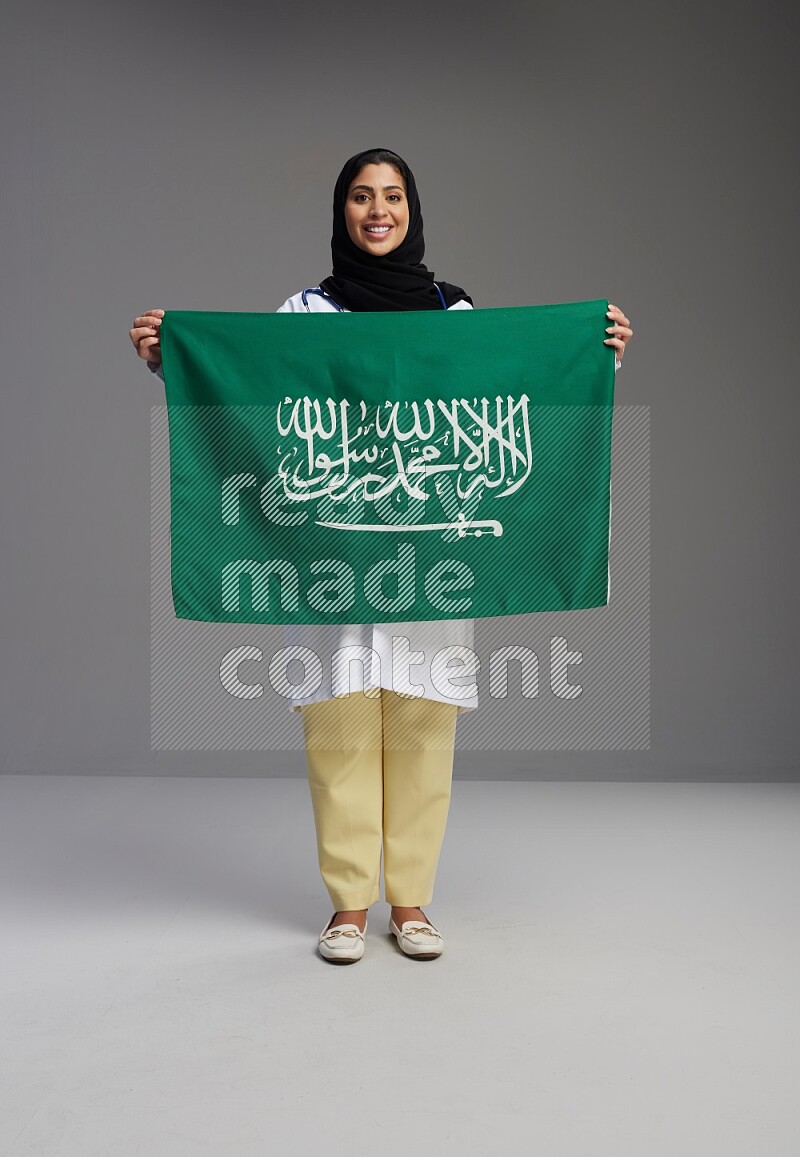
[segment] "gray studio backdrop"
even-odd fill
[[[2,46],[3,268],[2,513],[2,769],[8,773],[303,775],[302,722],[268,687],[257,703],[227,698],[214,665],[231,645],[252,646],[268,660],[280,647],[279,627],[228,630],[175,620],[169,603],[163,386],[136,357],[126,331],[144,308],[268,311],[330,272],[331,195],[340,166],[354,151],[384,145],[406,156],[418,179],[426,229],[426,262],[438,277],[462,284],[483,308],[607,297],[626,311],[636,332],[616,381],[610,607],[590,611],[477,621],[476,649],[482,662],[497,645],[525,644],[539,656],[538,696],[526,699],[512,673],[507,702],[495,700],[479,677],[481,707],[459,720],[456,777],[792,780],[798,777],[796,642],[798,373],[792,342],[797,302],[797,90],[793,57],[798,17],[784,5],[408,4],[386,8],[309,3],[293,7],[168,3],[148,7],[80,2],[4,6]],[[552,640],[583,657],[569,672],[579,698],[552,684]]]

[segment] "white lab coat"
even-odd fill
[[[400,693],[457,705],[459,713],[478,708],[476,677],[480,663],[473,649],[474,619],[449,619],[431,621],[364,624],[282,624],[286,660],[271,676],[278,685],[291,659],[300,658],[304,668],[304,683],[294,687],[287,681],[278,688],[287,697],[291,711],[300,712],[303,706],[361,690],[377,696],[381,687]],[[307,292],[307,310],[300,291],[287,299],[276,312],[336,312],[336,307],[319,293]],[[470,303],[460,299],[449,309],[472,309]],[[393,668],[393,638],[409,642],[397,643],[398,654]],[[155,371],[163,378],[160,365]]]

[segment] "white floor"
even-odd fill
[[[799,884],[800,788],[793,784],[456,782],[434,900],[425,910],[446,937],[443,957],[430,963],[408,960],[387,935],[388,908],[383,901],[371,908],[365,957],[353,966],[329,965],[316,954],[317,935],[332,912],[317,866],[311,807],[304,779],[0,777],[2,890],[0,1152],[5,1157],[223,1157],[451,1154],[564,1157],[795,1157],[800,1151]]]

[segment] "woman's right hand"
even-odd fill
[[[135,318],[133,327],[129,332],[132,341],[140,357],[155,365],[160,365],[162,360],[159,339],[159,330],[164,313],[164,309],[152,309]]]

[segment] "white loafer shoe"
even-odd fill
[[[408,956],[416,959],[425,960],[433,959],[441,955],[443,948],[443,938],[440,932],[428,922],[413,920],[404,921],[400,929],[390,916],[389,925],[389,933],[394,935],[401,950]]]
[[[365,950],[365,939],[366,925],[363,933],[354,923],[341,923],[331,929],[330,925],[336,914],[328,922],[319,937],[319,952],[326,960],[338,963],[351,963],[361,959]]]

